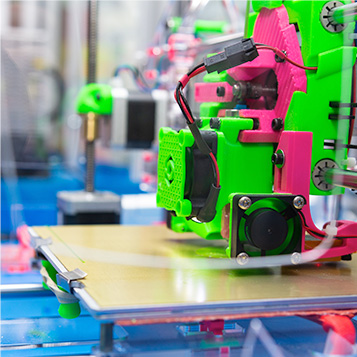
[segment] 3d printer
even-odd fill
[[[355,66],[357,49],[354,45],[354,35],[356,15],[355,4],[348,5],[348,1],[252,1],[253,11],[249,16],[244,39],[207,58],[179,81],[175,96],[189,127],[178,132],[168,128],[162,128],[160,134],[157,205],[171,212],[169,226],[176,231],[192,231],[207,239],[228,239],[227,255],[244,264],[250,257],[290,254],[294,263],[300,262],[301,254],[314,248],[328,236],[333,236],[332,244],[319,258],[340,258],[348,260],[357,249],[357,222],[340,220],[326,224],[322,231],[316,227],[310,212],[309,195],[341,195],[346,187],[357,187],[357,173],[349,169],[355,165],[355,160],[348,159],[355,116],[356,100]],[[200,118],[195,119],[183,91],[190,79],[207,70],[204,81],[195,85],[195,100],[200,103]]]

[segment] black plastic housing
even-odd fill
[[[204,59],[204,64],[208,73],[216,71],[219,73],[230,68],[234,67],[255,59],[259,55],[254,42],[253,38],[243,39],[232,45],[226,47],[223,52],[217,54]]]

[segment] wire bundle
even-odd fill
[[[197,127],[193,115],[186,98],[183,93],[183,90],[186,86],[189,81],[194,77],[206,71],[206,69],[203,63],[193,68],[193,69],[180,79],[176,88],[175,94],[175,98],[184,116],[194,138],[196,142],[206,146],[206,150],[211,160],[213,167],[215,179],[216,183],[215,184],[218,189],[220,186],[220,177],[219,170],[216,158],[211,150],[203,139],[199,130],[194,130],[198,128]]]
[[[117,77],[123,71],[127,71],[131,72],[134,78],[135,82],[135,83],[140,90],[144,91],[149,92],[159,87],[159,82],[157,79],[153,86],[150,86],[145,79],[143,75],[139,70],[138,68],[127,64],[125,64],[117,67],[114,73],[114,76]]]

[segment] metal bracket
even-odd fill
[[[46,246],[52,244],[52,240],[50,237],[45,239],[42,238],[38,236],[35,237],[33,236],[31,237],[31,241],[30,243],[32,248],[33,248],[36,250],[42,246]]]
[[[56,275],[57,279],[57,285],[61,287],[67,291],[71,291],[71,289],[76,288],[82,288],[85,286],[79,281],[87,276],[87,273],[78,268],[74,269],[76,270],[65,272],[61,272]]]

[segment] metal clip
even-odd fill
[[[50,237],[46,239],[44,239],[38,236],[36,237],[32,236],[31,238],[31,242],[30,243],[32,248],[34,248],[36,250],[42,246],[47,245],[53,244],[52,243],[52,239]]]
[[[57,274],[57,284],[66,290],[69,291],[74,288],[82,288],[84,287],[82,283],[77,280],[79,280],[84,278],[88,275],[85,272],[78,268],[75,269],[75,270],[67,272],[61,272]]]

